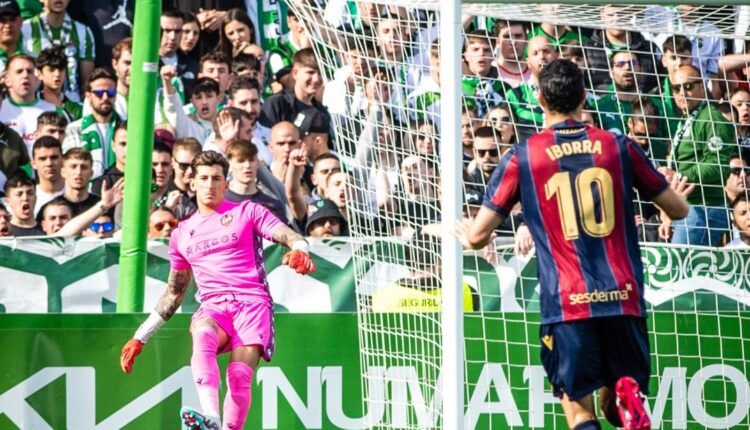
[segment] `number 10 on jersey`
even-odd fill
[[[586,234],[593,237],[606,237],[613,231],[615,223],[613,184],[612,178],[608,171],[599,167],[591,167],[582,171],[572,179],[570,172],[559,172],[554,174],[545,185],[546,200],[556,197],[563,232],[566,240],[573,240],[579,238],[579,225],[575,205],[577,204],[582,226]],[[576,186],[576,197],[575,202],[573,195],[573,186]],[[597,203],[595,196],[595,191],[599,198]]]

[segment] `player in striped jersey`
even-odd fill
[[[466,246],[478,249],[489,243],[492,230],[507,216],[515,203],[521,201],[525,220],[536,244],[540,281],[542,361],[555,394],[561,398],[568,424],[574,430],[600,430],[593,402],[593,391],[602,387],[600,398],[603,412],[609,421],[626,429],[650,429],[650,423],[643,404],[641,391],[647,392],[650,373],[649,348],[643,292],[643,271],[637,238],[632,202],[635,187],[642,198],[652,200],[671,218],[683,218],[687,213],[687,204],[653,167],[637,144],[626,138],[586,125],[579,120],[585,99],[583,76],[576,64],[566,60],[554,60],[539,74],[540,102],[545,111],[545,122],[549,127],[517,145],[505,154],[491,178],[482,207],[469,227],[457,226],[457,235]]]

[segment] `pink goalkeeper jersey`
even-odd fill
[[[172,232],[169,245],[169,254],[172,270],[185,270],[191,268],[198,287],[199,299],[203,302],[232,293],[237,299],[256,302],[271,303],[263,261],[262,237],[272,241],[272,233],[283,224],[266,208],[248,201],[241,203],[235,203],[224,200],[213,214],[202,215],[198,212],[179,224],[178,228]]]

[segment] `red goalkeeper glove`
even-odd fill
[[[142,342],[136,339],[130,339],[123,347],[121,352],[120,363],[121,367],[124,372],[129,374],[132,371],[135,358],[142,352],[144,345]]]
[[[298,250],[293,250],[284,255],[282,263],[287,265],[298,273],[304,275],[311,271],[315,272],[315,265],[310,255],[304,251]]]

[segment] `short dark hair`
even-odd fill
[[[631,58],[634,57],[638,60],[638,55],[636,52],[628,50],[629,49],[616,49],[611,52],[611,53],[608,58],[608,63],[610,68],[614,68],[614,59],[617,55],[622,54],[628,54]],[[578,41],[573,41],[576,42]]]
[[[12,189],[28,186],[34,187],[36,186],[35,182],[24,172],[20,172],[8,179],[4,186],[4,192],[7,196]]]
[[[662,51],[665,55],[669,51],[670,51],[676,54],[682,52],[692,52],[692,43],[687,37],[680,35],[672,35],[665,40],[662,45]]]
[[[165,153],[170,155],[171,158],[172,151],[169,146],[162,141],[158,140],[154,140],[153,148],[152,153],[156,152],[157,153]]]
[[[750,165],[750,150],[743,148],[738,149],[740,150],[733,151],[731,155],[730,156],[730,161],[733,159],[737,158],[743,161],[745,164]]]
[[[442,242],[438,239],[429,235],[416,235],[411,240],[404,244],[404,256],[406,265],[414,269],[419,270],[433,267],[440,264],[441,259],[440,255]]]
[[[525,22],[501,19],[497,19],[494,24],[492,31],[492,34],[496,37],[498,37],[500,32],[503,28],[515,26],[520,26],[524,28],[524,33],[528,33],[528,26]]]
[[[225,179],[228,174],[229,165],[226,159],[223,155],[216,151],[208,150],[200,153],[193,159],[192,164],[192,171],[196,173],[199,166],[210,166],[217,165],[221,166]]]
[[[585,58],[585,56],[582,45],[581,45],[580,41],[576,40],[572,40],[560,46],[560,53],[563,58],[574,56],[576,57]]]
[[[644,96],[639,98],[632,102],[632,110],[630,116],[635,120],[640,120],[646,122],[653,121],[657,121],[658,112],[655,106],[648,96]]]
[[[37,130],[44,126],[48,125],[60,127],[67,127],[68,123],[68,119],[62,114],[56,111],[44,111],[37,119]]]
[[[233,140],[228,146],[226,151],[227,159],[246,160],[252,160],[256,158],[258,153],[258,149],[256,145],[249,141],[245,140]]]
[[[93,70],[87,81],[86,86],[86,91],[91,91],[91,86],[94,81],[101,79],[107,79],[111,80],[117,84],[117,78],[113,71],[107,68],[100,67]]]
[[[179,220],[179,219],[173,210],[162,204],[152,208],[149,212],[149,220],[151,215],[155,213],[155,212],[162,211],[166,212],[170,214],[175,218]]]
[[[261,90],[260,85],[257,80],[248,76],[237,76],[230,85],[228,92],[230,98],[233,98],[236,92],[240,90],[257,90],[260,96]]]
[[[539,75],[539,86],[540,92],[546,103],[547,109],[558,113],[565,114],[573,112],[578,108],[585,99],[585,91],[583,75],[578,66],[570,60],[560,59],[556,59],[543,68]]]
[[[68,59],[62,47],[58,46],[52,46],[41,51],[37,58],[37,66],[40,70],[45,67],[59,70],[64,68],[67,72]]]
[[[201,71],[205,63],[226,64],[231,69],[231,59],[227,55],[220,51],[215,50],[209,52],[201,57],[200,62]]]
[[[184,21],[185,17],[183,13],[179,10],[175,9],[171,9],[162,12],[160,17],[173,18],[180,19]]]
[[[731,202],[731,208],[733,209],[741,202],[750,203],[750,199],[747,193],[741,192],[743,193],[739,193],[737,197]]]
[[[62,147],[61,142],[57,139],[51,136],[42,136],[37,139],[34,143],[32,149],[32,159],[38,150],[45,148],[51,149],[55,148],[59,149],[62,155]]]
[[[747,89],[742,87],[736,87],[729,92],[726,97],[728,101],[729,100],[735,95],[742,92],[750,94],[750,90]]]
[[[493,127],[488,126],[484,126],[477,129],[474,134],[474,138],[488,138],[497,139],[498,131],[493,128]]]
[[[329,159],[333,159],[340,162],[340,158],[338,156],[331,152],[325,152],[315,157],[312,161],[313,166],[314,166],[319,162],[323,160]]]
[[[305,48],[296,52],[293,56],[292,63],[293,61],[293,66],[300,67],[307,67],[317,69],[319,70],[319,66],[314,54],[313,48]]]
[[[39,212],[37,221],[41,221],[43,219],[46,212],[47,208],[57,206],[64,206],[68,208],[73,212],[73,208],[70,202],[62,196],[58,196],[53,199],[47,203],[43,205]]]
[[[219,85],[214,79],[206,77],[198,78],[194,81],[191,90],[191,98],[200,94],[208,94],[213,93],[219,96],[220,90]]]
[[[113,131],[113,135],[119,130],[123,130],[127,131],[127,127],[128,123],[127,120],[119,120],[121,121],[117,121],[115,127]]]
[[[463,103],[462,106],[461,111],[461,115],[468,115],[470,114],[477,118],[477,111],[476,107],[465,103]]]
[[[261,71],[262,65],[261,61],[256,56],[243,53],[241,53],[233,58],[232,65],[232,73],[236,75],[237,74],[245,72],[247,70],[251,70],[259,73]]]

